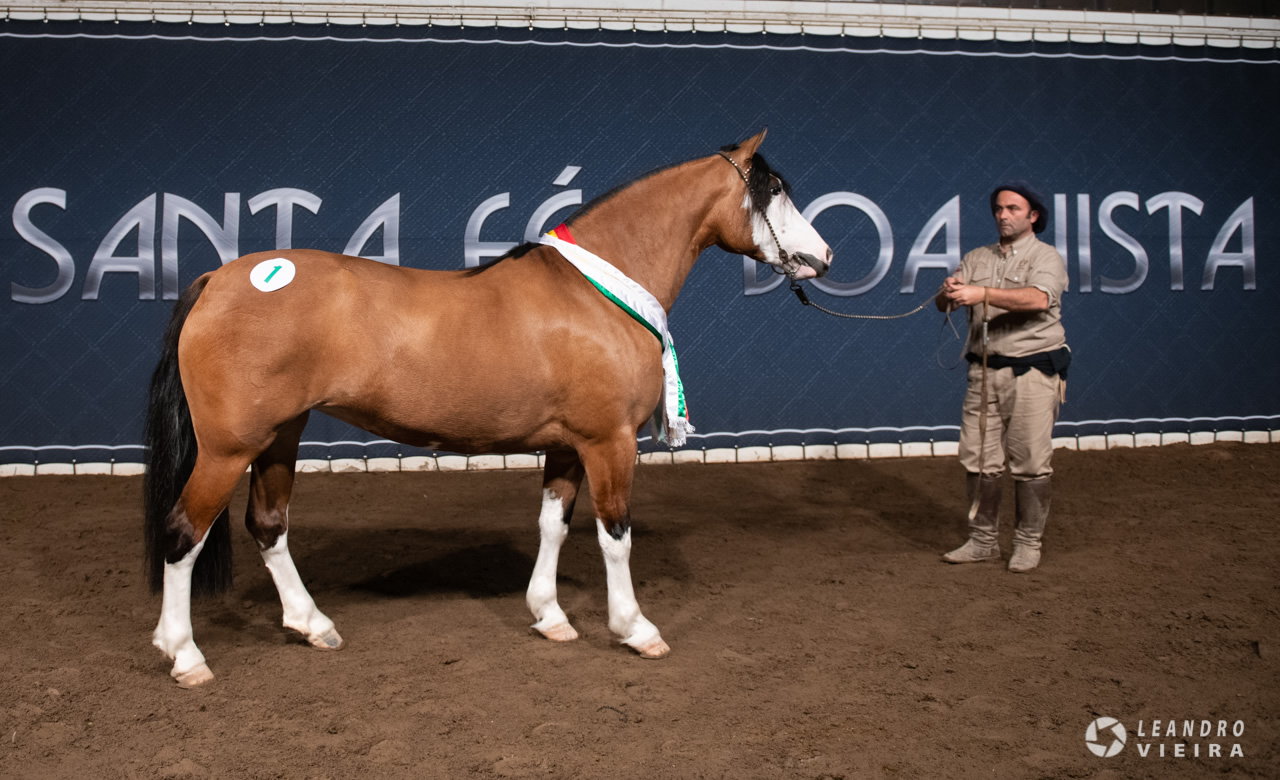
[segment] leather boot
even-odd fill
[[[1008,565],[1009,571],[1017,573],[1029,572],[1038,566],[1041,554],[1041,541],[1050,507],[1051,493],[1051,477],[1048,476],[1026,481],[1015,481],[1016,513],[1013,554]]]
[[[1000,560],[998,541],[999,511],[1003,490],[1003,475],[983,475],[967,473],[967,484],[971,509],[976,504],[976,512],[969,523],[970,537],[962,546],[944,555],[943,560],[952,564]]]

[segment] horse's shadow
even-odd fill
[[[868,522],[886,532],[900,544],[920,550],[944,551],[963,540],[967,533],[965,487],[963,471],[958,468],[941,480],[925,482],[905,479],[894,470],[869,461],[866,469],[880,489],[862,498],[859,508],[865,511]],[[853,495],[857,495],[857,484],[852,486]]]
[[[330,602],[336,599],[358,601],[373,598],[404,598],[461,595],[477,598],[504,596],[522,590],[533,565],[533,557],[500,534],[441,528],[393,528],[373,532],[331,527],[308,527],[291,540],[291,551],[308,590]],[[245,594],[248,599],[271,599],[276,593],[270,579],[255,578],[255,586]]]
[[[297,566],[309,590],[326,603],[359,603],[372,599],[447,598],[461,595],[472,598],[501,598],[524,593],[532,573],[538,544],[536,527],[505,531],[433,527],[387,528],[375,533],[333,526],[308,529],[290,544]],[[562,549],[557,580],[563,585],[590,585],[597,574],[603,588],[604,569],[593,529],[577,521],[576,527]],[[678,537],[672,533],[643,533],[645,549],[633,557],[633,570],[648,567],[642,558],[661,558],[672,576],[688,577],[688,568],[678,550]],[[276,594],[271,580],[258,578],[244,596],[252,600],[273,600]]]
[[[662,503],[686,502],[686,508],[708,518],[723,517],[729,526],[775,534],[783,545],[793,537],[785,530],[799,527],[812,532],[844,532],[851,526],[862,526],[877,550],[932,550],[951,543],[957,533],[964,535],[966,510],[963,470],[951,463],[922,464],[929,468],[904,468],[901,461],[849,460],[716,466],[713,485],[701,484],[706,490],[691,490],[684,486],[663,486]],[[725,511],[736,503],[736,512]]]
[[[461,593],[473,598],[497,597],[523,591],[534,560],[522,551],[514,549],[510,543],[490,542],[474,546],[447,551],[430,558],[376,573],[364,579],[350,583],[350,589],[398,598],[450,593]]]
[[[357,520],[301,526],[290,545],[301,576],[321,606],[358,605],[386,599],[432,599],[453,598],[504,599],[525,592],[538,550],[538,527],[523,513],[513,510],[510,516],[497,515],[485,527],[464,524],[465,511],[435,524],[377,526]],[[769,490],[756,493],[747,516],[723,513],[714,498],[685,493],[677,484],[647,502],[660,504],[679,501],[687,513],[710,521],[723,516],[729,524],[776,525],[784,529],[802,523],[811,530],[861,524],[869,532],[867,554],[899,549],[941,550],[964,536],[963,474],[957,468],[954,479],[914,479],[910,472],[872,461],[787,464],[794,478],[771,482]],[[635,526],[637,546],[631,560],[634,581],[665,577],[680,582],[689,581],[702,566],[698,545],[686,543],[682,522]],[[578,512],[560,556],[558,582],[569,587],[605,592],[604,569],[588,513]],[[236,553],[247,587],[242,597],[267,604],[278,598],[270,578],[259,575],[256,550],[247,535],[238,535],[244,548]],[[741,486],[741,495],[760,477],[750,466],[725,469],[718,477]]]

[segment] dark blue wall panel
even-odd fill
[[[12,219],[0,229],[0,461],[138,459],[145,389],[169,310],[163,270],[167,254],[182,286],[220,262],[214,243],[189,218],[178,221],[177,242],[166,251],[165,222],[187,200],[224,231],[222,252],[241,254],[277,247],[277,206],[251,207],[263,193],[289,188],[319,202],[316,212],[293,206],[291,244],[342,252],[370,215],[393,198],[393,229],[379,228],[360,253],[387,255],[386,233],[396,233],[401,265],[439,269],[463,266],[468,222],[482,202],[506,192],[509,205],[484,219],[480,242],[518,242],[538,206],[572,189],[585,201],[658,166],[710,153],[767,125],[766,155],[789,179],[801,209],[824,197],[833,204],[814,220],[837,254],[828,292],[809,287],[813,299],[835,310],[872,314],[904,312],[932,294],[959,253],[995,239],[986,201],[992,184],[1007,177],[1028,177],[1057,203],[1044,239],[1065,251],[1072,288],[1064,299],[1064,320],[1075,357],[1060,433],[1272,427],[1280,417],[1280,315],[1274,299],[1280,198],[1279,65],[1274,51],[943,42],[789,36],[315,27],[46,24],[0,24],[0,202]],[[964,378],[954,364],[960,347],[934,310],[896,322],[839,321],[801,307],[783,286],[753,295],[771,276],[747,283],[742,260],[712,249],[696,267],[671,317],[695,425],[694,446],[798,442],[954,439]],[[304,439],[321,442],[370,437],[317,415]],[[403,451],[380,447],[305,447],[304,456]],[[552,183],[568,165],[582,168],[566,187]],[[1181,218],[1180,241],[1172,240],[1170,208]],[[912,251],[921,267],[909,284]]]

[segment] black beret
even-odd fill
[[[1048,212],[1044,205],[1044,200],[1036,190],[1027,182],[1023,180],[1015,180],[1001,184],[994,189],[990,196],[990,208],[994,211],[998,194],[1003,191],[1009,191],[1018,194],[1027,200],[1031,209],[1037,211],[1039,215],[1033,226],[1033,231],[1038,234],[1044,231],[1047,225],[1048,217]]]

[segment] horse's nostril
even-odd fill
[[[826,254],[826,261],[829,266],[833,259],[833,251],[828,247]]]

